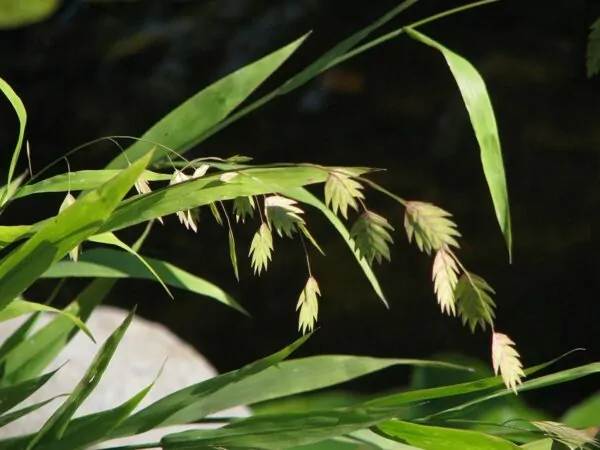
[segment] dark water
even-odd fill
[[[600,13],[597,2],[567,1],[545,2],[505,1],[429,25],[421,30],[472,60],[487,81],[499,124],[510,191],[515,246],[513,265],[509,264],[480,166],[478,151],[455,84],[441,56],[403,36],[347,63],[290,95],[275,101],[194,149],[189,156],[246,154],[261,162],[284,161],[387,167],[377,180],[404,198],[433,202],[453,213],[463,235],[460,257],[471,270],[485,277],[497,291],[497,329],[515,338],[526,365],[538,363],[580,346],[589,350],[566,361],[564,367],[600,359],[598,323],[600,316],[596,233],[599,213],[600,79],[585,78],[585,47],[588,27]],[[211,2],[170,2],[156,1],[95,4],[73,1],[46,23],[0,34],[0,74],[21,94],[29,113],[28,134],[36,170],[78,144],[106,135],[138,135],[169,110],[212,81],[313,29],[314,33],[294,58],[263,88],[265,92],[344,37],[378,17],[396,2],[321,2],[313,0],[224,0]],[[266,275],[256,279],[245,264],[238,285],[229,264],[225,230],[211,223],[206,213],[197,235],[186,233],[173,218],[150,239],[144,254],[165,258],[224,287],[253,314],[249,320],[211,301],[179,292],[173,302],[153,284],[137,282],[119,283],[109,302],[127,307],[137,304],[142,315],[162,321],[194,344],[222,370],[232,369],[284,346],[297,337],[295,303],[307,276],[300,242],[276,241],[275,260]],[[489,335],[478,331],[474,336],[456,320],[440,315],[432,292],[429,259],[407,243],[402,230],[402,209],[372,193],[367,200],[372,209],[388,217],[396,229],[392,264],[376,268],[392,309],[382,307],[342,242],[318,215],[308,214],[309,225],[330,257],[311,254],[313,269],[322,287],[320,330],[298,354],[341,353],[404,357],[428,357],[437,352],[458,351],[489,359]],[[598,388],[598,377],[530,398],[556,412]],[[54,212],[62,198],[50,196],[29,201],[5,216],[13,223],[29,223]],[[69,158],[71,170],[101,167],[117,153],[115,146],[99,143]],[[399,26],[461,2],[423,1],[393,24]],[[7,163],[14,137],[14,120],[8,107],[0,110],[0,146]],[[406,381],[393,373],[355,386],[363,391],[387,388]],[[239,256],[246,254],[253,229],[238,230]],[[62,300],[67,302],[84,284],[72,281],[63,291]],[[49,285],[44,283],[32,292],[41,297]],[[135,232],[122,235],[132,241]]]

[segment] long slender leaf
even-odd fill
[[[499,136],[493,108],[484,82],[478,72],[469,61],[416,30],[406,27],[407,34],[414,39],[440,51],[444,57],[457,83],[470,118],[471,123],[480,147],[482,165],[493,202],[497,219],[506,242],[509,256],[512,260],[512,239],[509,201]]]
[[[56,396],[23,408],[14,411],[9,413],[3,414],[0,418],[0,428],[25,416],[43,407],[56,399],[66,396],[66,394],[61,394]],[[2,444],[0,441],[0,448],[2,448]]]
[[[94,339],[90,331],[80,319],[67,312],[46,305],[17,298],[10,303],[2,310],[0,310],[0,322],[8,320],[27,314],[34,312],[47,312],[59,314],[71,321],[89,337],[94,341]]]
[[[1,366],[0,373],[4,373],[3,366],[3,360],[6,355],[25,340],[29,334],[32,328],[35,324],[41,313],[38,312],[33,314],[28,318],[9,336],[3,342],[0,347],[0,368]]]
[[[239,175],[227,182],[221,181],[222,174],[217,174],[170,186],[143,196],[137,196],[127,200],[118,208],[100,229],[99,232],[113,231],[162,216],[204,205],[217,201],[230,200],[243,196],[259,195],[283,191],[288,188],[324,182],[327,178],[328,168],[310,165],[304,165],[298,166],[288,165],[283,167],[254,168],[238,171]],[[369,169],[362,168],[343,168],[358,175]]]
[[[67,428],[73,415],[85,400],[93,391],[99,382],[111,359],[133,318],[135,314],[134,309],[123,322],[107,339],[100,349],[81,380],[66,400],[52,415],[28,444],[27,450],[31,450],[37,443],[46,438],[55,439],[60,439]]]
[[[69,172],[51,177],[34,184],[26,185],[18,189],[13,198],[15,199],[37,194],[76,191],[83,191],[97,188],[119,174],[121,170],[82,170],[84,171]],[[148,181],[169,181],[172,175],[145,170],[142,176]]]
[[[13,178],[19,156],[23,143],[25,128],[27,119],[27,115],[25,107],[21,99],[7,82],[0,77],[0,89],[8,99],[16,112],[19,122],[19,132],[16,145],[11,158],[6,185],[10,186]],[[0,198],[0,206],[4,204],[7,200],[10,189],[6,189]]]
[[[254,367],[254,363],[238,371],[231,372],[180,391],[146,408],[124,424],[131,433],[134,429],[131,424],[135,424],[139,427],[156,415],[163,415],[166,407],[182,409],[180,413],[170,418],[163,425],[183,424],[237,405],[248,405],[319,389],[337,384],[396,365],[407,365],[428,366],[456,369],[461,367],[433,361],[402,359],[383,359],[338,355],[328,355],[281,362],[270,367],[263,367],[259,372]]]
[[[224,427],[214,430],[193,430],[167,435],[161,440],[162,448],[166,449],[200,449],[209,446],[240,446],[265,449],[279,449],[308,444],[321,441],[363,429],[395,416],[402,412],[401,408],[388,409],[370,408],[359,406],[347,408],[318,411],[307,411],[255,416],[236,421]]]
[[[171,298],[173,298],[173,296],[163,280],[150,264],[132,248],[116,237],[113,233],[107,232],[90,237],[89,240],[93,242],[111,245],[124,250],[137,259],[139,263],[141,263],[152,276],[164,289]]]
[[[54,264],[43,274],[42,278],[86,277],[95,278],[111,278],[115,279],[128,278],[155,280],[154,276],[139,262],[138,258],[125,252],[108,249],[92,249],[83,253],[78,262],[64,260]],[[216,285],[202,278],[196,276],[167,262],[147,257],[143,257],[148,264],[167,285],[212,298],[247,315],[247,311],[228,294]]]
[[[600,373],[600,363],[592,363],[586,365],[573,368],[540,377],[523,382],[517,389],[517,392],[522,392],[568,382],[587,376]],[[508,389],[504,389],[493,393],[448,409],[432,415],[428,418],[437,417],[444,417],[455,414],[473,406],[489,400],[507,395],[513,392]]]
[[[225,118],[236,108],[299,48],[308,35],[305,35],[284,47],[212,84],[189,99],[158,122],[145,133],[142,138],[108,164],[107,169],[114,169],[126,167],[127,160],[135,160],[146,153],[151,146],[148,142],[161,144],[152,158],[152,162],[157,161],[167,155],[171,156],[166,148],[172,149],[181,154],[199,143],[203,134],[211,127]]]
[[[0,388],[0,414],[3,414],[26,399],[45,384],[59,369],[58,369],[36,378],[30,379],[9,387]]]
[[[4,355],[1,361],[3,372],[1,386],[9,386],[38,375],[48,364],[52,362],[64,347],[78,331],[73,322],[62,316],[58,316],[46,325]],[[80,294],[64,311],[76,316],[85,322],[95,307],[99,304],[112,288],[115,281],[100,279],[89,284]]]
[[[152,388],[160,376],[161,370],[153,381],[129,399],[118,406],[114,408],[72,420],[61,439],[55,442],[43,445],[43,450],[61,450],[67,448],[73,449],[86,448],[90,445],[104,441],[109,433],[132,413]]]
[[[84,240],[97,232],[139,177],[146,166],[151,155],[148,155],[130,166],[108,182],[97,189],[89,192],[49,222],[38,232],[11,253],[0,262],[0,310],[26,289],[55,262],[59,260]]]
[[[401,442],[430,450],[453,450],[457,449],[466,450],[479,450],[483,449],[496,450],[517,450],[519,447],[511,442],[498,437],[475,431],[467,430],[463,430],[416,424],[397,420],[390,420],[379,424],[376,428],[384,436],[395,439]]]
[[[123,422],[108,438],[114,438],[127,436],[141,433],[153,428],[190,423],[199,420],[212,413],[218,412],[229,407],[223,403],[215,403],[211,397],[217,394],[224,389],[235,386],[245,379],[261,372],[281,362],[306,341],[312,334],[308,334],[274,354],[249,364],[240,369],[209,379],[171,394],[146,407]]]

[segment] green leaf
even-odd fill
[[[29,378],[37,376],[47,365],[53,361],[78,330],[71,321],[62,316],[57,316],[44,326],[8,352],[1,360],[3,375],[1,382],[1,386],[13,385]],[[89,284],[64,311],[77,316],[85,322],[93,310],[95,306],[102,302],[114,284],[112,280],[99,279]]]
[[[159,217],[205,205],[218,201],[232,200],[237,197],[244,196],[271,194],[277,192],[281,193],[284,189],[325,182],[328,168],[308,165],[285,165],[277,167],[265,167],[242,169],[238,170],[238,176],[226,182],[221,181],[222,174],[219,173],[180,183],[158,190],[146,195],[133,197],[125,200],[101,228],[99,232],[113,231],[147,221]],[[353,173],[359,174],[369,170],[363,168],[344,168]]]
[[[552,439],[543,439],[535,441],[523,445],[519,448],[530,450],[557,450]]]
[[[84,240],[95,234],[119,204],[121,200],[130,189],[143,171],[151,155],[149,155],[133,164],[101,187],[83,195],[71,206],[51,220],[28,240],[0,261],[0,310],[31,285],[42,274],[55,262],[60,259]]]
[[[485,331],[486,327],[486,323],[493,327],[493,320],[495,317],[494,309],[496,305],[490,295],[494,293],[494,291],[483,278],[471,273],[463,273],[460,278],[454,292],[458,314],[463,324],[467,324],[473,333],[478,324]]]
[[[230,225],[228,232],[228,237],[229,251],[230,261],[231,261],[235,276],[238,281],[240,280],[239,274],[237,257],[235,239],[232,229]]]
[[[295,188],[280,191],[282,195],[295,199],[304,204],[307,204],[321,211],[342,237],[352,252],[375,292],[387,308],[388,304],[380,285],[372,269],[367,260],[362,257],[359,251],[355,248],[355,244],[343,222],[319,199],[307,190],[302,188]]]
[[[0,29],[9,29],[21,27],[45,20],[59,8],[60,4],[60,0],[28,0],[24,2],[20,0],[3,0],[0,4]]]
[[[377,425],[377,429],[382,435],[419,448],[425,448],[429,450],[453,450],[457,449],[466,450],[478,450],[482,449],[497,450],[517,450],[519,447],[511,442],[491,435],[476,431],[445,428],[435,426],[423,425],[396,420],[390,420]]]
[[[29,379],[11,386],[0,388],[0,414],[3,414],[10,410],[15,406],[16,406],[29,397],[40,388],[49,381],[49,380],[59,369],[56,370],[35,378]]]
[[[261,271],[266,270],[269,262],[272,258],[273,246],[272,234],[267,224],[263,223],[255,234],[251,243],[249,254],[251,258],[251,263],[254,273],[260,275]]]
[[[88,239],[89,241],[113,246],[117,247],[127,252],[138,260],[161,285],[170,297],[173,298],[172,294],[161,277],[147,261],[132,248],[123,242],[112,233],[108,232],[106,233],[98,234],[93,236]]]
[[[584,400],[580,403],[568,409],[562,417],[560,421],[569,427],[582,428],[597,426],[600,424],[600,392],[597,392]]]
[[[388,243],[394,243],[388,231],[393,231],[394,229],[385,218],[370,211],[365,211],[356,221],[350,232],[350,236],[355,242],[356,248],[362,257],[366,259],[369,264],[372,264],[374,259],[380,264],[384,258],[390,261],[390,253]]]
[[[17,163],[23,143],[25,128],[27,119],[27,115],[25,107],[21,99],[6,81],[0,78],[0,90],[7,98],[13,107],[17,115],[19,122],[19,132],[16,145],[10,163],[6,185],[10,187],[12,182]],[[4,25],[11,21],[11,15],[13,19],[18,16],[12,16],[16,13],[22,10],[26,10],[29,8],[23,8],[21,1],[13,1],[8,4],[3,4],[0,8],[0,28]],[[6,203],[10,189],[5,189],[0,198],[0,206]]]
[[[600,72],[600,18],[598,18],[591,27],[589,37],[587,49],[587,76],[590,78]]]
[[[122,430],[112,437],[120,437],[144,431],[148,423],[164,426],[188,423],[214,413],[239,405],[249,405],[324,388],[397,365],[409,365],[437,367],[451,369],[465,369],[462,367],[445,363],[412,359],[388,359],[339,355],[326,355],[280,362],[283,358],[259,361],[236,371],[221,375],[215,378],[184,389],[161,400],[135,415],[124,424]],[[301,342],[311,335],[307,335],[300,340]]]
[[[432,250],[437,251],[445,245],[449,247],[453,246],[458,248],[459,246],[455,238],[461,236],[456,228],[456,224],[450,220],[451,214],[433,204],[414,201],[408,201],[406,205],[404,224],[409,242],[412,242],[413,237],[420,250],[430,254]]]
[[[481,151],[481,161],[494,206],[496,214],[501,230],[504,235],[510,259],[512,259],[512,241],[511,224],[508,194],[499,136],[495,117],[492,105],[484,82],[477,70],[464,58],[419,32],[411,28],[405,28],[406,33],[414,39],[440,51],[446,60],[459,88]]]
[[[385,410],[360,406],[346,408],[274,414],[265,414],[238,420],[224,427],[214,430],[192,430],[171,434],[162,438],[161,443],[165,449],[198,449],[210,446],[243,446],[252,448],[271,449],[279,449],[318,442],[370,427],[382,421],[401,413],[401,409]]]
[[[11,243],[15,242],[28,235],[32,230],[32,226],[26,225],[19,225],[15,226],[0,226],[0,249],[5,247]]]
[[[236,218],[236,223],[239,222],[245,223],[246,217],[248,216],[253,219],[254,214],[255,202],[252,196],[246,197],[238,197],[233,200],[233,208],[234,214]]]
[[[16,193],[20,187],[27,176],[27,172],[22,173],[22,174],[15,178],[7,185],[0,187],[0,199],[4,199],[2,204],[6,204],[9,200],[13,199]]]
[[[76,191],[84,191],[98,188],[119,174],[122,170],[82,170],[84,171],[69,172],[51,177],[34,184],[25,185],[18,190],[14,197],[15,199],[37,194]],[[167,181],[171,179],[171,175],[154,172],[145,170],[141,176],[148,181]]]
[[[6,425],[19,419],[24,416],[41,408],[58,398],[64,397],[68,394],[61,394],[51,398],[34,404],[2,415],[0,418],[0,429]],[[2,443],[0,440],[0,446]]]
[[[3,342],[0,347],[0,367],[2,367],[2,363],[1,362],[7,354],[24,341],[26,340],[31,330],[36,323],[40,315],[39,311],[38,313],[33,314],[28,318],[8,337]],[[0,368],[0,374],[4,371]]]
[[[268,391],[264,389],[251,391],[239,390],[240,386],[247,386],[244,380],[262,372],[275,365],[280,363],[306,341],[311,335],[306,335],[278,352],[247,365],[240,369],[215,377],[185,388],[166,396],[131,416],[115,429],[107,438],[117,438],[141,433],[153,428],[190,423],[200,420],[210,414],[218,412],[240,404],[247,404],[244,397],[265,395]]]
[[[130,278],[156,280],[154,276],[142,265],[137,257],[124,252],[106,249],[93,249],[83,253],[77,263],[64,260],[54,264],[43,274],[42,278],[87,277],[94,278]],[[247,315],[247,311],[229,295],[211,282],[196,276],[167,262],[147,257],[143,257],[147,263],[167,285],[212,298]]]
[[[52,415],[28,444],[27,450],[34,448],[36,444],[44,439],[57,440],[61,438],[68,426],[73,416],[77,410],[85,400],[93,391],[99,382],[111,359],[133,318],[135,314],[134,309],[123,322],[107,339],[100,349],[81,380],[66,400]]]
[[[138,406],[152,388],[160,376],[162,368],[153,381],[133,396],[115,408],[76,418],[71,420],[66,430],[61,439],[43,446],[43,450],[61,450],[67,448],[86,448],[90,445],[105,441],[107,435],[126,419]]]
[[[264,202],[265,206],[265,215],[271,227],[275,229],[280,237],[286,236],[292,238],[294,233],[299,225],[305,225],[304,221],[299,214],[305,213],[297,205],[296,201],[277,195],[273,195],[266,198]]]
[[[172,156],[167,149],[171,149],[181,154],[195,146],[202,140],[208,129],[223,120],[236,108],[278,68],[288,59],[306,39],[306,35],[261,59],[219,80],[198,93],[176,108],[150,128],[141,138],[124,152],[120,154],[108,165],[107,169],[125,168],[128,160],[136,160],[141,156],[147,153],[152,143],[160,143],[150,162],[156,162],[166,156]]]
[[[209,206],[212,214],[218,224],[222,226],[223,224],[223,220],[219,211],[215,203],[210,203]]]
[[[301,293],[295,310],[300,310],[299,317],[298,331],[300,329],[304,335],[307,330],[312,332],[318,317],[318,297],[321,295],[318,284],[314,277],[310,276],[304,288]]]
[[[326,205],[331,207],[333,213],[337,215],[339,210],[346,220],[347,218],[348,207],[358,211],[359,205],[357,199],[364,199],[364,194],[360,191],[363,189],[362,185],[345,173],[341,172],[331,172],[329,175],[325,184],[325,201]]]
[[[4,309],[0,311],[0,322],[12,319],[29,313],[42,311],[59,314],[71,321],[76,326],[84,332],[91,340],[95,342],[93,337],[89,330],[80,319],[67,312],[46,305],[17,298],[7,305]]]
[[[584,377],[595,374],[600,373],[600,363],[589,364],[573,368],[532,379],[527,380],[516,388],[519,393],[530,390],[543,388],[554,385],[572,381]],[[427,418],[451,416],[481,403],[513,393],[507,389],[503,389],[462,404],[439,412]],[[534,369],[524,370],[528,377]]]

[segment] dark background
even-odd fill
[[[454,81],[441,55],[403,36],[347,62],[299,90],[264,107],[188,153],[186,157],[251,155],[259,162],[311,162],[342,165],[365,165],[388,168],[376,180],[405,198],[430,201],[453,213],[463,235],[460,257],[471,270],[485,277],[497,291],[497,329],[515,339],[527,367],[581,346],[589,350],[567,359],[563,367],[600,359],[597,248],[592,239],[599,210],[600,78],[585,78],[585,50],[589,26],[600,14],[600,2],[577,0],[547,2],[506,0],[424,26],[421,31],[468,58],[486,79],[499,124],[510,194],[514,239],[514,262],[510,266],[479,161],[479,152]],[[151,124],[205,85],[314,29],[312,36],[286,66],[259,90],[265,93],[336,43],[398,4],[394,1],[242,0],[198,1],[147,1],[123,2],[67,2],[50,20],[18,30],[0,31],[0,73],[22,97],[29,114],[27,137],[31,144],[34,172],[79,144],[107,135],[141,135]],[[274,261],[266,275],[254,279],[247,264],[242,264],[241,283],[236,282],[229,263],[226,230],[215,225],[205,213],[197,235],[185,231],[174,218],[155,230],[143,253],[169,260],[224,287],[252,313],[251,320],[210,300],[179,291],[171,301],[157,285],[147,282],[118,282],[108,302],[128,308],[137,303],[139,314],[163,322],[195,346],[221,370],[230,370],[280,348],[298,337],[294,306],[307,276],[300,242],[277,240]],[[429,357],[437,352],[460,352],[489,360],[489,333],[471,334],[459,321],[440,314],[430,283],[431,260],[405,241],[401,209],[371,192],[369,206],[389,218],[396,229],[392,263],[376,268],[392,309],[387,310],[371,290],[344,243],[320,216],[309,214],[309,224],[330,257],[324,259],[312,251],[313,270],[323,290],[318,332],[298,354],[345,353],[395,357]],[[556,413],[599,388],[596,377],[526,398]],[[50,195],[17,202],[2,218],[4,223],[30,223],[55,213],[63,197]],[[69,157],[71,170],[99,168],[116,156],[116,147],[99,143]],[[7,103],[0,106],[1,169],[6,170],[16,135],[16,121]],[[394,28],[464,2],[422,0],[392,24]],[[392,372],[352,386],[360,390],[373,391],[397,386],[407,380]],[[237,232],[239,258],[246,254],[255,224]],[[85,282],[71,280],[61,292],[60,302],[71,300]],[[43,282],[30,293],[41,301],[53,285]],[[120,235],[131,243],[140,229]],[[54,173],[66,171],[66,164],[59,164]]]

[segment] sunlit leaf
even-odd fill
[[[432,272],[432,279],[434,283],[434,291],[437,297],[437,300],[442,312],[454,316],[456,315],[455,296],[455,288],[458,282],[458,275],[459,271],[456,262],[454,258],[444,244],[436,253],[434,260]]]
[[[359,205],[357,199],[364,199],[364,195],[361,191],[363,186],[358,182],[350,177],[350,175],[340,171],[331,171],[325,184],[325,204],[330,207],[335,215],[340,211],[343,217],[347,218],[348,207],[357,210]]]
[[[303,213],[302,209],[296,206],[298,202],[294,200],[277,195],[266,197],[264,204],[265,204],[265,214],[269,222],[279,235],[282,238],[284,234],[291,238],[296,230],[297,225],[305,225],[304,220],[298,215]]]
[[[456,286],[454,293],[458,314],[461,319],[463,324],[468,324],[473,333],[478,324],[484,331],[486,327],[486,323],[493,327],[493,324],[495,303],[489,294],[494,294],[494,291],[483,278],[471,273],[463,273]]]
[[[474,132],[480,147],[480,156],[485,176],[492,198],[498,223],[505,238],[510,259],[512,259],[512,237],[510,212],[506,179],[498,130],[492,105],[484,81],[478,72],[467,60],[414,29],[404,28],[408,35],[417,40],[440,51],[444,57],[457,83],[467,110]]]
[[[62,212],[76,202],[75,198],[69,191],[65,197],[59,208],[59,213]],[[77,262],[81,251],[81,245],[77,245],[68,253],[71,260]]]
[[[514,347],[515,343],[505,334],[494,332],[492,340],[492,358],[494,371],[497,376],[500,372],[506,387],[517,393],[516,386],[522,384],[522,379],[525,375],[519,354]]]
[[[234,231],[229,227],[228,234],[229,254],[232,265],[236,279],[239,281],[240,278],[239,275],[237,256],[236,248],[235,239],[233,232]]]
[[[251,243],[249,255],[251,258],[251,264],[255,274],[260,274],[264,270],[266,271],[268,264],[272,257],[273,245],[272,235],[268,226],[264,222],[255,234]]]
[[[246,197],[238,197],[233,200],[233,208],[234,214],[236,218],[236,222],[240,222],[245,223],[246,217],[253,218],[254,214],[255,202],[252,196]]]
[[[7,98],[13,107],[17,115],[19,122],[19,132],[16,145],[13,152],[8,171],[8,175],[6,185],[10,186],[13,179],[15,169],[22,147],[27,119],[27,113],[24,105],[21,99],[7,82],[0,77],[0,90]],[[12,7],[8,8],[17,12],[30,9],[26,7],[23,9],[23,3],[12,1]],[[8,198],[9,189],[7,189],[2,193],[2,197],[0,197],[0,205],[4,205]],[[3,17],[0,17],[0,25],[1,27]],[[8,14],[9,18],[12,15]]]
[[[369,264],[372,264],[374,259],[380,264],[384,258],[390,261],[390,256],[389,243],[393,242],[388,230],[393,231],[394,229],[385,218],[370,211],[365,211],[355,222],[350,232],[350,236],[354,241],[357,249],[362,257],[366,259]]]
[[[463,430],[413,423],[397,420],[388,420],[376,426],[376,430],[386,437],[399,440],[401,442],[415,446],[417,448],[431,450],[484,450],[518,450],[518,446],[502,438],[471,430]]]
[[[296,309],[299,313],[298,329],[305,335],[307,331],[312,332],[318,317],[318,298],[321,294],[317,282],[314,277],[310,276],[301,294],[297,303]]]
[[[432,250],[437,251],[444,245],[457,247],[459,246],[455,238],[460,236],[455,223],[449,219],[451,214],[433,204],[415,201],[410,201],[406,203],[406,209],[404,223],[409,242],[412,242],[413,237],[420,250],[430,254]]]

